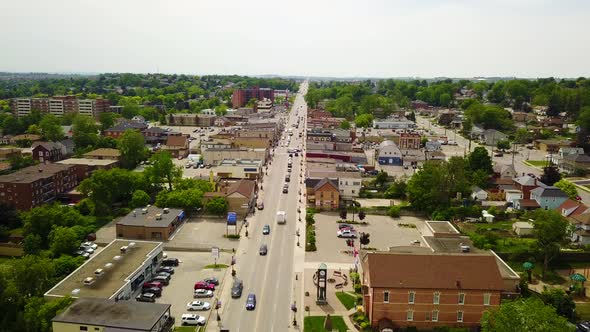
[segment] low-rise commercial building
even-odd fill
[[[228,210],[236,213],[241,216],[245,216],[250,210],[254,208],[256,196],[257,186],[256,181],[243,179],[224,179],[219,181],[217,188],[218,190],[214,192],[209,192],[204,194],[204,202],[216,197],[223,197],[227,199],[228,203]]]
[[[382,142],[379,147],[378,160],[379,164],[384,165],[394,165],[401,166],[403,162],[403,158],[401,152],[401,151],[398,147],[393,141],[388,140]]]
[[[132,211],[123,218],[117,222],[116,227],[117,238],[148,240],[165,241],[174,233],[185,219],[184,211],[180,209],[168,208],[161,209],[154,206],[151,206],[140,209],[136,209]]]
[[[225,159],[230,159],[234,158],[241,159],[255,159],[262,160],[266,162],[269,157],[269,149],[259,148],[252,149],[246,148],[241,148],[223,149],[210,148],[202,149],[203,162],[210,165],[217,164]]]
[[[248,179],[255,180],[262,176],[262,171],[263,161],[259,159],[224,159],[215,167],[216,175],[222,178],[227,178]]]
[[[166,144],[162,146],[162,150],[169,151],[173,158],[180,157],[186,157],[189,153],[189,142],[187,136],[169,136],[167,139]]]
[[[94,150],[84,154],[83,156],[86,158],[90,159],[103,160],[110,160],[119,161],[121,157],[121,153],[120,150],[116,149],[108,148],[101,148]]]
[[[306,197],[308,206],[321,210],[334,210],[339,208],[340,202],[340,194],[338,184],[339,183],[328,178],[324,178],[322,179],[306,179],[305,183],[306,185]]]

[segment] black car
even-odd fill
[[[216,286],[219,285],[219,281],[218,278],[214,277],[209,277],[202,280],[204,281],[211,284],[216,285]]]
[[[266,244],[262,244],[264,245],[261,245],[259,252],[259,254],[263,256],[267,255],[268,251],[268,248]]]
[[[247,298],[246,305],[246,309],[249,310],[254,310],[256,307],[256,298],[255,294],[251,293],[249,293]]]
[[[146,288],[142,289],[142,293],[151,293],[157,296],[158,297],[160,297],[162,293],[162,289],[161,288],[153,287],[151,288]]]
[[[156,271],[156,273],[165,272],[170,274],[174,274],[174,268],[165,266],[160,266]]]
[[[176,258],[167,258],[162,261],[161,266],[169,267],[172,266],[178,266],[179,264],[179,260]]]
[[[236,279],[233,284],[231,290],[231,294],[232,298],[237,298],[241,297],[243,289],[243,283],[241,280],[237,279]]]

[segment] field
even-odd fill
[[[327,332],[323,327],[325,316],[310,316],[304,318],[304,332]],[[347,332],[347,327],[344,321],[342,316],[331,316],[332,321],[333,325],[333,330],[340,332]]]
[[[347,292],[338,292],[337,291],[336,296],[343,305],[348,310],[352,309],[355,306],[357,299],[356,295],[353,295]]]

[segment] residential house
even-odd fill
[[[136,130],[142,132],[148,128],[148,125],[144,122],[135,121],[131,120],[123,120],[112,127],[105,130],[103,134],[108,137],[119,138],[125,131],[130,130]]]
[[[322,179],[306,179],[307,202],[308,206],[316,208],[316,209],[333,210],[338,208],[340,203],[340,197],[338,183],[327,178]]]
[[[379,150],[378,155],[378,160],[379,164],[384,165],[394,165],[401,166],[403,162],[401,151],[398,147],[394,142],[390,140],[386,140],[381,143],[378,150]]]
[[[575,215],[573,217],[569,218],[570,222],[574,225],[574,230],[571,236],[571,241],[574,243],[585,246],[590,244],[590,213],[586,212],[581,214]]]
[[[228,203],[228,211],[236,212],[239,215],[246,216],[250,210],[254,208],[256,201],[257,184],[255,180],[239,179],[222,179],[219,183],[217,191],[213,192],[204,193],[204,203],[213,198],[218,197],[223,197],[227,199]]]
[[[505,201],[512,204],[513,207],[515,203],[515,202],[523,199],[523,192],[517,189],[505,189],[504,191],[505,197]]]
[[[523,175],[523,176],[515,178],[513,180],[515,188],[522,192],[523,199],[530,199],[530,191],[538,187],[545,187],[546,185],[539,181],[536,177],[532,177],[528,175]]]
[[[166,144],[162,146],[162,150],[167,151],[175,158],[178,157],[186,157],[189,152],[189,142],[187,136],[169,136],[167,139]]]
[[[120,161],[121,157],[121,153],[120,150],[116,149],[108,148],[99,148],[84,154],[83,156],[86,158],[90,159],[103,160],[111,160]]]
[[[167,241],[170,237],[179,227],[185,219],[185,214],[183,210],[171,208],[160,208],[153,206],[149,206],[141,209],[136,209],[130,212],[123,218],[116,223],[116,233],[118,238],[145,240]]]
[[[588,211],[588,207],[584,204],[578,201],[575,201],[571,199],[567,199],[557,208],[558,212],[563,216],[567,218],[570,218],[576,215],[582,214],[587,212]]]
[[[507,164],[509,165],[497,163],[493,166],[494,175],[497,177],[503,178],[510,179],[514,178],[517,174],[516,170],[512,164]]]
[[[539,187],[534,189],[530,191],[531,199],[537,201],[540,207],[544,209],[555,209],[559,207],[562,203],[568,199],[568,195],[556,187],[549,186],[547,187]]]
[[[451,327],[474,328],[479,326],[483,313],[499,307],[503,292],[513,290],[506,287],[496,256],[488,253],[453,254],[445,253],[369,252],[362,259],[363,307],[374,330],[383,332],[411,326],[420,329],[432,329],[436,327]]]
[[[570,155],[565,155],[560,164],[559,169],[566,173],[572,174],[580,170],[586,172],[590,170],[590,156],[583,154],[572,154]]]
[[[315,179],[320,180],[326,178],[338,184],[339,191],[341,200],[351,200],[359,197],[359,194],[362,187],[362,177],[360,172],[342,171],[335,171],[331,169],[325,169],[311,168],[308,163],[307,179]]]
[[[472,192],[471,197],[473,200],[482,201],[487,200],[488,196],[488,192],[482,189],[477,186],[473,186],[471,189]]]
[[[0,137],[0,145],[7,145],[11,144],[13,135],[5,135]]]
[[[576,145],[575,141],[565,140],[538,139],[533,142],[536,149],[546,153],[558,153],[559,149],[563,147],[572,147]]]
[[[508,139],[508,135],[505,134],[497,130],[493,129],[488,129],[483,131],[483,141],[485,145],[492,146],[496,146],[496,145],[499,141],[506,140]]]
[[[200,114],[207,115],[211,115],[215,116],[216,114],[215,110],[213,109],[202,109],[200,112]]]
[[[560,171],[563,171],[561,164],[562,161],[565,156],[570,155],[584,155],[584,149],[579,147],[561,147],[556,154],[551,154],[551,162],[555,165],[557,165],[560,169]]]
[[[38,161],[41,163],[51,162],[55,162],[61,160],[65,157],[67,152],[65,146],[58,142],[38,142],[33,142],[32,149],[32,153],[33,159]]]

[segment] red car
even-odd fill
[[[161,282],[153,281],[149,281],[151,282],[146,282],[143,284],[143,288],[158,288],[162,289],[163,288],[163,284]]]
[[[194,288],[195,290],[198,289],[215,290],[215,286],[214,284],[203,281],[200,281],[195,283]]]

